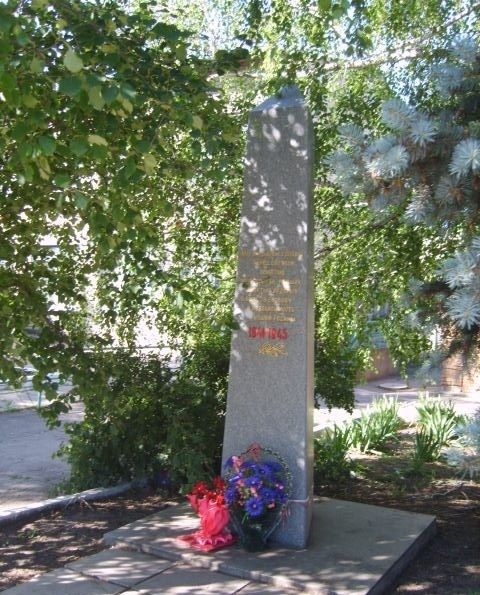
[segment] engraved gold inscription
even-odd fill
[[[274,357],[280,357],[288,355],[285,344],[281,343],[271,344],[273,343],[264,343],[258,347],[258,353],[265,356]]]
[[[273,250],[265,252],[258,252],[251,250],[241,250],[239,256],[243,263],[243,272],[240,277],[237,294],[237,303],[242,310],[248,313],[246,317],[250,324],[268,327],[272,325],[283,324],[289,325],[296,322],[296,298],[302,286],[299,269],[304,255],[300,252],[291,250]],[[287,356],[286,344],[265,343],[258,348],[258,354],[273,357]]]

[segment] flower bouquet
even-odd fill
[[[267,548],[267,540],[280,523],[285,512],[291,490],[291,476],[285,463],[278,454],[257,444],[252,444],[246,452],[238,456],[233,456],[225,463],[225,501],[230,512],[231,523],[243,547],[249,551],[259,551]]]
[[[229,514],[224,498],[225,485],[223,479],[219,477],[212,480],[212,487],[205,482],[197,482],[187,497],[193,510],[200,516],[200,530],[193,533],[179,537],[179,539],[194,548],[206,552],[213,551],[231,545],[237,541],[227,528],[230,519]]]

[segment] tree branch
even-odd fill
[[[350,235],[347,240],[340,243],[332,244],[315,250],[314,255],[314,260],[332,252],[350,242],[362,236],[366,233],[386,227],[395,221],[399,219],[402,213],[398,211],[387,218],[381,221],[374,222],[367,226]]]
[[[432,37],[435,33],[434,29],[422,36],[417,38],[410,42],[405,44],[399,48],[374,54],[361,59],[348,62],[328,62],[322,66],[322,70],[330,72],[335,70],[365,68],[372,66],[377,66],[386,63],[395,63],[405,59],[410,59],[421,55],[423,49],[423,45],[430,42]],[[447,28],[466,17],[480,7],[480,1],[478,0],[468,8],[454,16],[443,24],[443,27]]]

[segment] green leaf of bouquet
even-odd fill
[[[73,73],[77,73],[81,71],[83,67],[83,61],[73,50],[69,49],[66,53],[64,57],[63,62],[65,66],[69,71]]]
[[[59,91],[64,94],[68,96],[73,97],[79,93],[82,87],[82,82],[80,78],[76,76],[65,76],[60,82],[59,87]]]

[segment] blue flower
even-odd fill
[[[236,475],[228,479],[228,484],[230,485],[234,485],[242,479],[242,476],[239,474]]]
[[[264,512],[264,502],[258,497],[251,497],[246,501],[245,505],[245,509],[247,513],[250,517],[256,517],[261,516]]]
[[[237,495],[236,488],[233,486],[229,486],[225,491],[225,501],[228,506],[230,506],[234,504]]]
[[[264,464],[264,465],[268,466],[271,471],[271,472],[276,473],[283,471],[283,468],[281,464],[275,461],[271,461]]]
[[[245,479],[245,485],[250,488],[260,488],[262,484],[261,479],[254,475],[249,477]]]
[[[259,493],[260,497],[267,505],[275,502],[276,495],[274,491],[268,488],[262,488]]]
[[[269,479],[272,478],[275,471],[269,463],[266,463],[258,465],[258,471],[257,471],[259,475]]]

